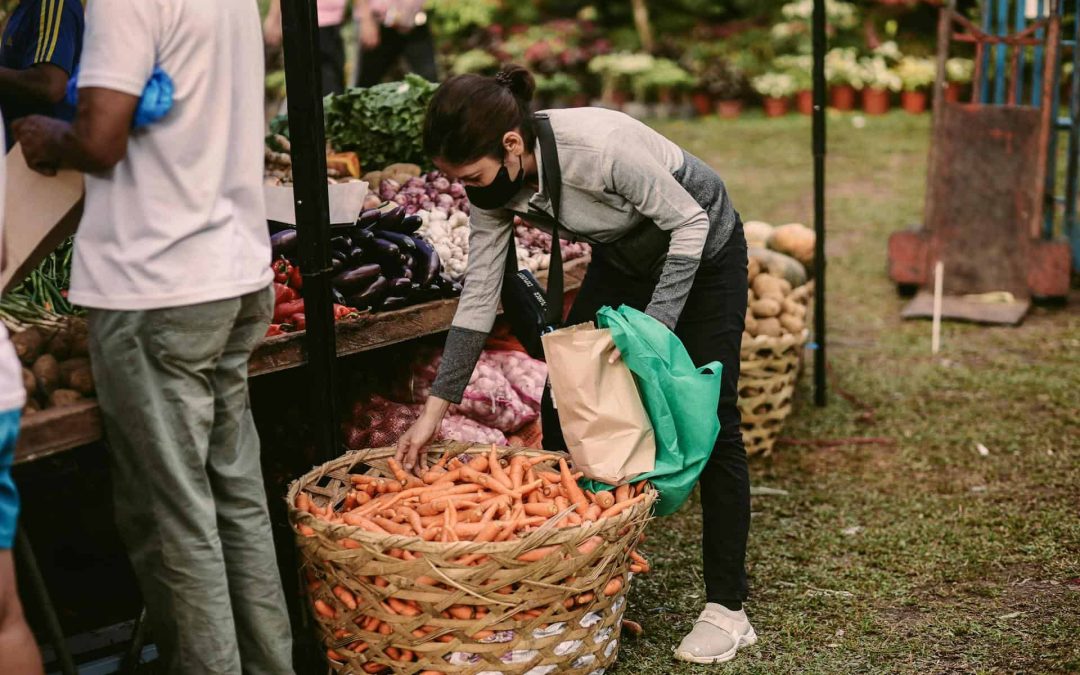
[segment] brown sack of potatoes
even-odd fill
[[[48,396],[61,385],[61,374],[58,362],[55,357],[50,354],[43,354],[33,364],[32,371],[37,381],[37,389],[44,396]]]
[[[785,298],[781,304],[783,313],[792,315],[800,318],[804,318],[806,314],[806,307],[798,302],[790,298]]]
[[[779,316],[781,312],[781,305],[779,301],[771,297],[763,297],[752,304],[750,308],[754,316],[759,319]]]
[[[756,276],[761,273],[761,263],[755,258],[752,257],[748,259],[748,282],[752,283]]]
[[[808,267],[812,267],[814,258],[816,236],[814,230],[804,225],[797,223],[788,223],[774,228],[768,239],[767,244],[769,248],[792,257]]]
[[[753,314],[748,310],[745,319],[745,330],[752,334],[756,333],[757,327],[757,321]]]

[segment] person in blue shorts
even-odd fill
[[[22,381],[21,366],[3,323],[0,323],[0,673],[38,674],[42,672],[42,662],[35,640],[25,621],[16,586],[14,561],[12,553],[19,505],[19,499],[11,473],[22,408],[25,402],[25,392]],[[3,239],[4,191],[0,189],[0,243]],[[0,186],[5,182],[4,157],[0,155]]]
[[[82,48],[84,21],[83,4],[78,0],[21,0],[11,13],[0,43],[0,110],[5,120],[6,149],[10,149],[14,141],[9,125],[17,119],[30,115],[39,114],[70,121],[74,116],[74,108],[65,102],[66,84],[78,65]]]

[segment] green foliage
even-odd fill
[[[386,83],[367,88],[353,88],[341,95],[326,97],[326,136],[336,149],[357,152],[366,166],[385,166],[393,163],[404,162],[426,165],[427,161],[422,149],[422,129],[426,108],[437,85],[414,74],[408,74],[403,81]]]
[[[556,73],[549,76],[540,75],[536,76],[537,91],[541,96],[550,97],[569,97],[574,96],[582,92],[582,87],[580,82],[576,78],[564,73]]]
[[[433,31],[440,37],[452,38],[477,28],[485,28],[492,24],[500,7],[499,0],[429,0],[428,5],[431,11]]]
[[[35,269],[31,271],[26,279],[8,293],[6,297],[16,302],[35,307],[40,307],[49,312],[62,315],[69,315],[81,313],[66,299],[67,291],[70,287],[74,239],[69,237]]]
[[[498,61],[493,55],[486,51],[481,49],[472,49],[461,53],[454,57],[450,67],[451,71],[454,75],[469,73],[480,73],[487,74],[496,70],[498,66]]]

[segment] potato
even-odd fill
[[[45,348],[46,352],[52,355],[58,360],[62,360],[66,359],[70,356],[71,348],[71,333],[67,325],[65,325],[54,332],[49,339]]]
[[[68,389],[57,389],[50,394],[48,399],[50,407],[61,407],[73,404],[82,399],[82,396],[76,391]]]
[[[88,330],[84,321],[77,321],[72,324],[70,357],[89,357],[89,347]]]
[[[803,319],[790,314],[782,314],[779,318],[780,323],[786,332],[796,335],[801,334],[805,326]]]
[[[383,176],[383,171],[371,171],[364,175],[361,179],[369,183],[369,191],[372,192],[377,193],[379,189]]]
[[[39,392],[44,396],[48,396],[61,385],[61,372],[56,358],[51,354],[43,354],[34,363],[32,367],[32,371],[37,381],[37,387]]]
[[[757,327],[757,320],[752,313],[748,309],[745,319],[745,330],[752,334],[756,333]]]
[[[25,365],[32,365],[42,353],[46,342],[45,337],[41,329],[35,326],[31,326],[24,330],[17,333],[13,333],[10,338],[15,347],[16,353],[21,362]]]
[[[757,335],[759,336],[763,335],[771,337],[781,337],[783,334],[783,330],[779,320],[776,318],[765,318],[759,320],[757,323]]]
[[[812,267],[814,259],[816,235],[814,230],[799,223],[789,223],[773,229],[767,240],[767,244],[769,248],[792,257],[808,267]]]
[[[771,225],[762,221],[748,221],[743,224],[744,234],[746,240],[749,246],[765,246],[774,229]]]
[[[32,371],[24,367],[22,369],[23,385],[28,398],[32,397],[35,395],[37,388],[37,381],[35,376]]]
[[[760,262],[756,258],[750,257],[748,260],[748,282],[752,283],[754,279],[762,270]]]
[[[781,306],[780,302],[770,297],[766,297],[758,300],[752,304],[750,308],[754,316],[759,319],[779,316],[781,312]]]
[[[780,278],[779,281],[782,292],[785,297],[792,292],[792,286],[788,280],[784,278]]]
[[[94,390],[93,379],[89,358],[78,357],[66,360],[60,363],[61,381],[64,387],[77,391],[84,396],[92,394]]]
[[[780,294],[782,297],[782,288],[779,278],[767,273],[762,273],[755,278],[752,287],[752,289],[758,298]]]
[[[416,164],[406,163],[395,163],[384,168],[384,173],[400,173],[405,175],[409,178],[418,177],[422,174],[422,168]]]
[[[807,311],[805,306],[798,302],[790,298],[786,298],[781,302],[782,313],[792,315],[799,318],[804,318]]]
[[[769,249],[753,247],[749,251],[750,257],[758,259],[763,270],[775,277],[781,277],[787,279],[794,288],[800,286],[808,282],[807,271],[803,264],[791,257]]]
[[[749,342],[753,340],[753,336],[750,332],[744,331],[742,335],[742,342],[745,343]]]

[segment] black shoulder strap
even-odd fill
[[[564,285],[560,238],[558,228],[560,217],[561,195],[561,171],[556,143],[549,118],[546,114],[536,114],[535,120],[538,139],[540,146],[544,183],[544,187],[550,201],[554,218],[552,225],[552,240],[547,293],[547,318],[550,325],[559,325],[562,320]]]

